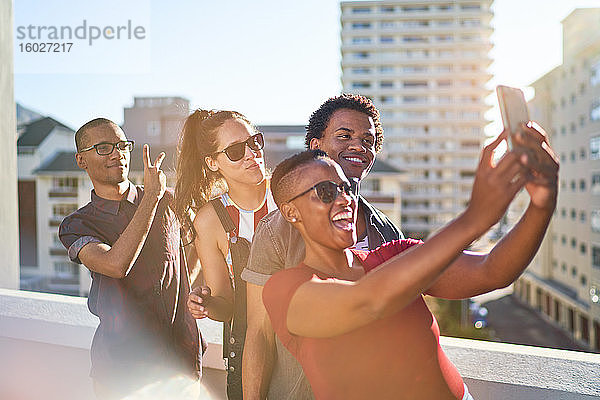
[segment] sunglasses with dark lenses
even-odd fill
[[[134,141],[129,140],[127,141],[121,141],[114,143],[106,142],[102,142],[81,150],[78,152],[80,153],[88,151],[94,148],[98,155],[108,155],[112,153],[116,147],[118,150],[123,151],[132,152],[134,145]]]
[[[342,192],[349,196],[355,198],[355,194],[350,184],[346,182],[343,182],[339,184],[331,181],[323,181],[318,183],[297,195],[287,201],[290,202],[304,195],[314,189],[317,196],[323,203],[327,204],[333,202]]]
[[[250,136],[246,141],[238,143],[233,144],[220,151],[214,153],[216,156],[220,153],[225,153],[229,160],[233,162],[239,161],[243,158],[245,154],[245,149],[247,145],[251,150],[256,152],[262,150],[264,146],[264,138],[262,133],[257,133],[257,134]]]

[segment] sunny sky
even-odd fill
[[[186,0],[171,2],[148,0],[81,2],[74,0],[55,0],[49,3],[30,0],[15,0],[15,101],[46,115],[50,115],[75,129],[88,120],[100,116],[108,117],[118,123],[123,122],[123,108],[132,105],[134,96],[182,96],[189,99],[193,107],[234,109],[246,114],[255,124],[305,124],[310,112],[327,98],[340,92],[339,3],[334,0],[283,1],[279,0],[231,1]],[[491,72],[496,75],[489,88],[499,83],[524,87],[562,62],[562,34],[560,21],[576,7],[600,7],[600,0],[496,0],[493,7],[495,13]],[[108,54],[106,41],[80,47],[67,54],[45,54],[46,58],[20,53],[19,44],[27,40],[17,38],[17,27],[30,25],[79,26],[84,19],[88,25],[104,26],[131,23],[144,27],[144,40],[113,40],[115,52]],[[498,115],[492,110],[487,116],[493,120]]]

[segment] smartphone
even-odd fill
[[[518,131],[519,124],[529,122],[529,113],[523,92],[519,89],[502,85],[498,85],[496,89],[504,128],[509,131],[508,143],[508,147],[511,151],[513,149],[512,136]]]

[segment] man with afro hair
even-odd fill
[[[305,245],[300,233],[276,210],[263,218],[257,226],[247,266],[241,276],[247,283],[247,309],[248,327],[243,358],[243,390],[245,399],[313,399],[312,392],[299,364],[277,339],[262,301],[262,289],[267,280],[277,271],[295,266],[304,259]],[[359,182],[366,177],[374,164],[376,155],[382,148],[383,134],[379,112],[370,99],[360,95],[342,94],[326,101],[310,116],[306,131],[305,144],[307,149],[320,149],[339,164],[346,175],[355,184],[357,192]],[[402,234],[385,215],[359,196],[356,248],[365,250],[374,249],[386,242],[401,238]]]

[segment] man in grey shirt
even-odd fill
[[[242,377],[244,400],[262,399],[313,399],[312,392],[299,364],[276,338],[262,300],[262,288],[271,275],[282,269],[297,266],[304,258],[304,242],[299,233],[277,210],[269,214],[260,221],[255,232],[247,266],[241,276],[247,283],[247,314],[248,324],[243,359]],[[367,175],[374,163],[376,154],[382,148],[383,132],[378,111],[369,99],[359,95],[343,94],[327,100],[310,116],[305,142],[307,148],[323,150],[340,165],[348,178],[359,181]],[[402,234],[384,214],[376,209],[360,196],[357,226],[358,241],[356,247],[362,249],[373,249],[388,241],[402,238]],[[360,346],[357,342],[357,352]]]

